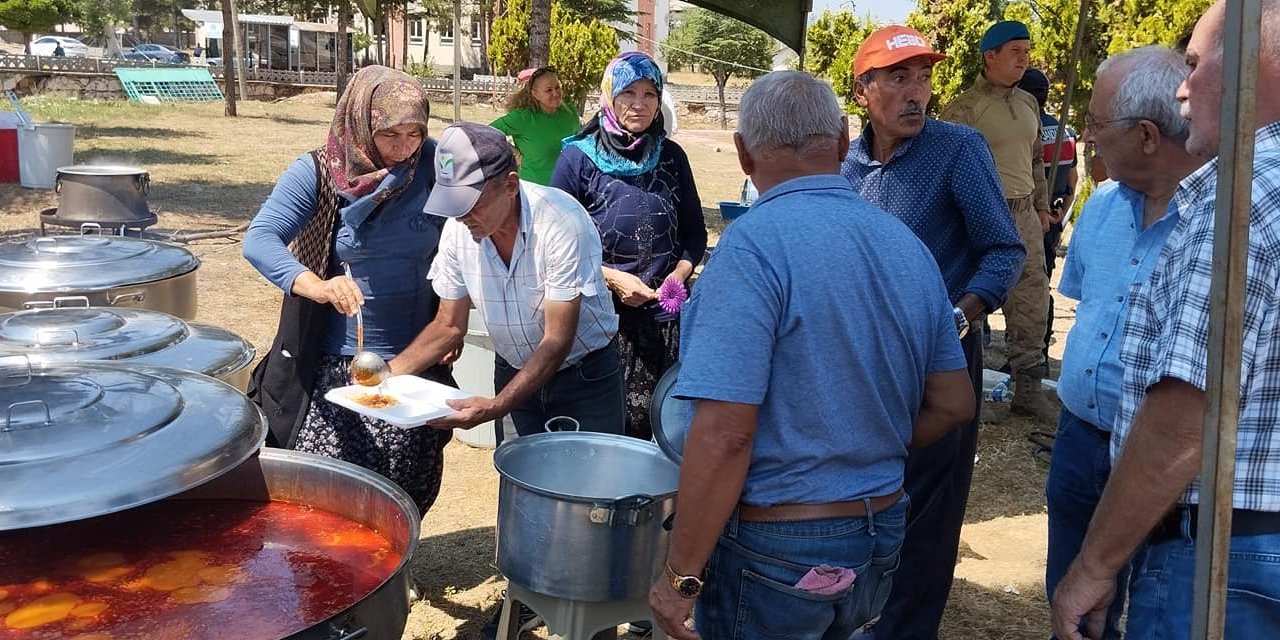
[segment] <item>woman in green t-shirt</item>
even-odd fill
[[[550,181],[565,138],[575,135],[580,127],[577,111],[563,101],[561,82],[553,69],[545,67],[520,73],[520,78],[529,77],[507,101],[507,113],[489,124],[511,137],[520,156],[519,174],[522,179],[546,186]]]

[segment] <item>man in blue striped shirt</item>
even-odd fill
[[[1181,56],[1166,47],[1148,46],[1115,56],[1100,65],[1086,116],[1085,140],[1094,144],[1115,179],[1100,186],[1089,198],[1073,231],[1059,287],[1061,295],[1080,301],[1063,357],[1057,392],[1063,404],[1046,484],[1048,512],[1048,544],[1045,587],[1049,598],[1079,550],[1110,471],[1110,444],[1124,372],[1120,352],[1131,287],[1146,281],[1179,215],[1172,201],[1178,182],[1204,163],[1183,148],[1188,127],[1173,93],[1188,73]],[[1104,640],[1118,639],[1127,571],[1122,571],[1117,582],[1118,597],[1109,612]]]
[[[870,35],[860,48],[854,62],[855,98],[870,114],[861,136],[851,144],[840,172],[864,198],[903,221],[926,244],[941,270],[953,308],[976,400],[980,407],[983,363],[981,331],[975,328],[985,314],[1000,307],[1021,273],[1025,253],[1008,208],[991,153],[983,136],[973,128],[930,119],[924,114],[931,94],[932,65],[946,57],[931,50],[919,33],[903,26],[888,26]],[[907,459],[904,486],[913,503],[892,593],[875,631],[878,638],[935,640],[951,584],[976,451],[979,415],[935,444],[912,452]]]

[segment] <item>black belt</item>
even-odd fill
[[[1280,533],[1280,512],[1269,512],[1238,509],[1233,509],[1231,519],[1231,537],[1241,537]],[[1190,513],[1189,532],[1192,541],[1196,538],[1198,523],[1198,505],[1178,505],[1162,518],[1149,535],[1148,540],[1154,544],[1181,537],[1181,524],[1184,513]]]

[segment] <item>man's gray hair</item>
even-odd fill
[[[1189,123],[1181,114],[1175,92],[1190,72],[1184,58],[1171,48],[1154,45],[1133,49],[1109,58],[1101,63],[1096,73],[1100,76],[1116,65],[1123,63],[1123,76],[1112,99],[1110,119],[1144,119],[1153,122],[1164,136],[1178,142],[1184,142],[1188,134]]]
[[[824,82],[807,73],[796,71],[774,71],[759,78],[748,88],[739,101],[738,131],[747,149],[783,148],[799,151],[818,139],[838,139],[843,125],[843,113],[831,88]]]

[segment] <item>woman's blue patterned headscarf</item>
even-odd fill
[[[660,107],[650,128],[640,134],[633,134],[625,130],[618,121],[612,105],[617,96],[639,80],[648,79],[653,83],[660,97],[663,89],[662,72],[653,59],[642,52],[630,51],[615,57],[605,68],[600,87],[600,109],[597,117],[591,120],[581,132],[565,141],[566,146],[577,146],[603,171],[611,175],[638,175],[649,172],[656,166],[665,136]]]

